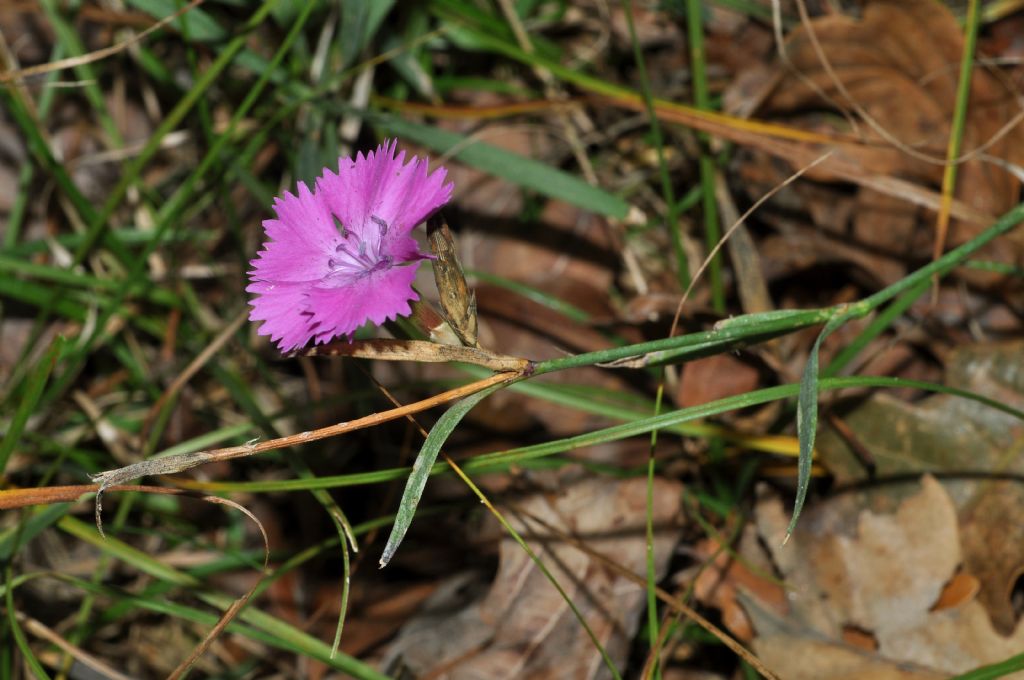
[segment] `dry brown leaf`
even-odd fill
[[[1018,453],[1024,438],[1024,425],[1013,416],[974,401],[947,395],[938,395],[909,403],[879,392],[842,416],[859,445],[876,461],[875,474],[882,478],[933,471],[945,473],[959,513],[964,568],[979,581],[978,600],[985,606],[997,631],[1008,635],[1018,623],[1019,611],[1011,593],[1024,568],[1024,491],[1017,480],[998,479],[998,475],[1021,475],[1024,469]],[[1024,407],[1024,376],[1019,369],[1022,343],[960,347],[946,357],[946,384],[979,394],[1017,409]],[[864,480],[866,472],[850,442],[828,427],[817,440],[821,459],[839,484],[845,485]],[[904,489],[894,484],[888,487],[893,494],[904,493]]]
[[[719,354],[691,361],[683,365],[675,402],[679,407],[684,408],[751,391],[759,387],[760,377],[757,368],[730,354]]]
[[[820,115],[823,108],[858,120],[856,128],[867,144],[844,146],[842,154],[866,170],[889,178],[938,187],[941,181],[963,47],[962,29],[945,5],[928,0],[871,0],[860,17],[829,14],[793,31],[784,46],[790,65],[780,64],[778,84],[765,99],[761,111],[813,129],[849,130],[849,122],[837,117]],[[977,67],[972,74],[970,103],[962,147],[965,155],[984,146],[984,154],[1019,166],[1024,160],[1024,126],[1018,125],[997,141],[989,144],[1021,110],[1012,91],[993,71]],[[914,235],[918,209],[906,201],[880,198],[883,194],[861,187],[858,195],[860,207],[852,214],[855,241],[902,255]],[[1021,185],[1015,175],[975,155],[959,165],[955,196],[979,214],[1000,215],[1016,204]],[[977,234],[984,224],[954,221],[949,236],[950,245],[957,245]],[[1002,248],[993,248],[986,254],[1007,262],[1019,249]],[[866,123],[856,112],[858,108],[877,124]],[[1024,236],[1010,236],[1020,245]],[[930,247],[915,254],[928,256]],[[923,161],[921,154],[939,162]]]
[[[944,158],[953,110],[963,43],[962,30],[949,9],[930,0],[874,0],[866,5],[862,19],[837,14],[814,20],[812,29],[831,69],[822,62],[806,27],[795,30],[786,43],[786,53],[797,73],[786,74],[764,105],[775,112],[797,112],[827,104],[805,81],[848,110],[852,105],[834,82],[837,78],[851,98],[898,142],[939,159]],[[971,99],[963,146],[966,153],[986,143],[1019,111],[1012,92],[990,72],[978,69],[972,75]],[[1014,205],[1021,184],[1008,172],[973,158],[959,166],[958,197],[984,213],[1000,214]],[[864,165],[886,174],[938,183],[942,173],[942,164],[927,163],[889,145],[882,149],[860,151]],[[1020,139],[1019,131],[987,148],[989,154],[1006,160],[1021,157],[1013,142]],[[880,133],[861,122],[861,130],[869,140],[884,141]]]
[[[517,544],[507,537],[501,543],[499,569],[485,597],[455,612],[435,601],[433,609],[408,623],[388,651],[389,665],[402,665],[417,677],[431,676],[453,680],[476,678],[590,679],[610,676],[597,650],[558,592]],[[643,591],[582,551],[558,539],[529,517],[533,517],[585,541],[593,550],[610,557],[633,573],[644,573],[645,545],[643,522],[646,493],[646,480],[591,479],[567,485],[557,493],[532,495],[507,514],[567,592],[613,660],[623,664],[645,603]],[[658,574],[663,574],[678,534],[672,527],[680,509],[681,487],[675,483],[656,479],[654,491],[655,550]]]
[[[974,599],[979,592],[980,582],[976,577],[969,573],[961,571],[954,575],[946,585],[932,609],[936,611],[958,607]]]
[[[782,617],[751,593],[744,593],[743,600],[757,635],[752,644],[757,655],[782,678],[798,680],[944,677],[1015,656],[1024,646],[1024,625],[1019,625],[1006,637],[995,630],[980,602],[971,599],[951,608],[939,608],[963,558],[956,508],[949,494],[933,477],[925,476],[914,494],[906,498],[893,513],[880,513],[865,509],[868,498],[851,492],[816,507],[807,513],[787,547],[780,544],[789,518],[777,497],[760,501],[755,512],[758,533],[786,582],[791,613]],[[746,550],[759,544],[747,540]],[[878,645],[873,652],[867,644],[873,641]]]
[[[783,589],[776,583],[754,572],[744,562],[738,561],[727,552],[721,549],[719,542],[713,539],[705,539],[695,546],[695,554],[703,560],[711,560],[708,564],[702,566],[693,582],[693,594],[700,603],[721,609],[723,623],[740,640],[746,642],[753,638],[753,629],[749,618],[739,601],[739,591],[756,592],[758,600],[781,616],[788,610]]]
[[[996,629],[1002,634],[1010,634],[1019,621],[1019,603],[1014,602],[1013,590],[1024,571],[1024,492],[1018,480],[994,480],[982,484],[973,501],[962,511],[960,520],[965,552],[965,567],[979,578],[979,599],[988,612]]]
[[[791,674],[781,676],[789,680],[937,680],[948,678],[947,674],[895,665],[854,647],[812,639],[793,638],[784,635],[761,637],[756,646],[759,656],[769,667],[781,673],[780,668],[786,668]]]

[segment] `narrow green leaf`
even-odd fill
[[[629,32],[636,67],[639,78],[653,146],[656,154],[663,197],[667,206],[667,210],[664,216],[666,230],[671,239],[676,268],[676,275],[681,290],[686,290],[690,284],[691,278],[683,243],[683,237],[679,222],[679,205],[676,200],[670,171],[666,159],[660,121],[654,109],[654,96],[640,43],[637,36],[633,14],[633,8],[630,0],[625,0],[624,11]],[[691,67],[692,79],[696,85],[698,74],[696,64]],[[722,311],[723,305],[716,303],[716,310]],[[691,45],[691,59],[696,48]],[[704,168],[702,163],[701,169],[703,180]]]
[[[13,588],[8,587],[4,593],[6,613],[9,627],[9,631],[12,635],[15,643],[22,655],[23,662],[36,678],[40,680],[49,680],[49,676],[36,656],[22,630],[16,615],[18,611],[13,599]],[[6,583],[10,584],[13,580],[12,566],[9,562],[6,571]]]
[[[971,83],[978,35],[980,24],[981,0],[968,0],[964,41],[955,104],[947,146],[947,161],[944,170],[941,188],[943,199],[951,199],[957,188],[957,175],[960,164],[954,160],[960,155],[965,133],[967,113],[972,90]],[[937,224],[937,233],[935,257],[941,254],[946,239],[949,222],[948,204],[944,202]]]
[[[538,363],[535,370],[535,375],[572,368],[606,363],[648,355],[651,361],[672,358],[678,360],[690,356],[702,356],[736,346],[741,343],[749,344],[792,332],[800,328],[825,323],[837,313],[849,313],[837,308],[750,315],[758,317],[748,323],[741,323],[739,318],[730,323],[719,323],[713,330],[665,338],[627,346],[617,347],[543,361]]]
[[[444,154],[451,152],[453,157],[480,170],[553,198],[559,199],[593,212],[618,219],[625,218],[630,205],[624,200],[577,177],[546,164],[455,133],[401,119],[387,114],[368,112],[364,114],[383,129],[399,137],[416,142]]]
[[[753,328],[757,328],[764,325],[790,321],[794,324],[793,329],[804,327],[808,310],[798,309],[780,309],[741,315],[720,320],[714,326],[715,331]],[[828,317],[821,317],[821,321],[827,321]]]
[[[7,561],[23,547],[40,533],[52,525],[71,510],[71,504],[61,503],[35,509],[31,512],[18,524],[14,524],[0,533],[0,561]]]
[[[56,523],[62,530],[98,548],[103,552],[134,567],[140,571],[160,580],[186,587],[194,587],[199,585],[199,581],[193,577],[164,564],[160,560],[117,539],[109,536],[105,537],[100,535],[96,528],[70,516],[65,516]]]
[[[342,67],[348,66],[359,54],[375,35],[384,19],[394,5],[394,0],[347,0],[341,4],[341,23],[339,39],[342,56]]]
[[[341,670],[349,676],[361,680],[390,680],[389,676],[382,674],[370,666],[342,652],[332,655],[330,646],[297,627],[251,606],[240,613],[239,619],[249,625],[270,634],[280,642],[282,646],[287,645],[303,654],[318,660],[330,666]],[[231,605],[231,597],[219,596],[200,596],[203,600],[214,606],[224,609]]]
[[[189,39],[199,42],[215,42],[223,40],[227,35],[226,31],[207,13],[200,8],[193,8],[184,15],[173,20],[170,25],[179,31],[183,31],[182,22],[187,22],[187,33]],[[162,19],[174,13],[180,9],[179,3],[174,0],[128,0],[128,4],[157,19]]]
[[[1006,677],[1016,671],[1024,670],[1024,654],[1018,654],[1003,661],[980,667],[954,677],[950,680],[993,680]]]
[[[382,568],[390,562],[411,524],[427,481],[441,448],[452,432],[465,415],[478,403],[483,399],[504,386],[499,384],[472,395],[456,403],[444,413],[431,430],[414,463],[404,491],[392,530],[379,563]]]
[[[813,346],[801,379],[798,398],[797,419],[797,428],[799,443],[798,474],[796,497],[793,512],[786,534],[786,541],[794,530],[805,501],[809,485],[817,425],[819,384],[819,349],[824,339],[849,319],[849,315],[841,313],[831,319],[818,337]]]
[[[535,287],[481,270],[467,269],[466,274],[480,281],[503,288],[557,312],[576,322],[585,323],[590,321],[591,317],[589,313],[574,305]]]
[[[330,647],[311,635],[250,605],[235,620],[228,624],[227,630],[273,647],[307,656],[343,672],[344,676],[362,680],[390,680],[387,676],[368,665],[342,652],[332,656]],[[113,600],[115,604],[102,613],[101,620],[110,620],[108,616],[111,611],[119,610],[126,613],[133,609],[145,610],[208,626],[215,625],[218,616],[191,606],[179,604],[161,593],[131,594],[119,589],[64,574],[48,575],[66,582],[87,592]],[[196,597],[214,608],[225,610],[232,604],[234,598],[226,594],[192,590]],[[14,588],[7,587],[5,595]]]
[[[25,388],[24,395],[0,445],[0,473],[2,473],[22,433],[42,394],[48,379],[66,342],[64,336],[57,336],[44,355],[38,362],[29,376]]]
[[[715,251],[721,235],[721,226],[719,222],[718,199],[715,194],[716,175],[716,164],[714,156],[709,146],[710,137],[706,135],[698,135],[702,148],[698,164],[702,194],[702,212],[705,234],[705,247],[709,253],[713,253],[707,272],[712,295],[712,306],[718,313],[725,312],[725,296],[722,278],[722,256]],[[696,108],[707,111],[712,110],[708,88],[702,17],[702,3],[698,0],[687,0],[687,21],[691,63],[691,76]]]

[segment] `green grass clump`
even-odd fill
[[[931,289],[932,280],[963,266],[1019,277],[1015,268],[970,258],[1024,220],[1024,203],[966,242],[898,281],[851,304],[743,315],[730,291],[727,263],[714,257],[703,287],[715,324],[688,320],[686,333],[599,318],[585,301],[483,270],[468,273],[521,305],[523,326],[537,307],[573,329],[597,330],[605,345],[587,352],[554,351],[519,374],[435,412],[433,428],[399,421],[304,445],[291,439],[264,456],[230,464],[227,457],[173,483],[189,494],[143,488],[106,493],[105,536],[92,523],[88,502],[69,502],[100,472],[159,457],[178,462],[213,448],[247,446],[391,409],[378,381],[407,404],[489,374],[477,365],[427,373],[407,364],[371,373],[357,363],[281,357],[247,322],[246,275],[274,196],[336,164],[339,157],[393,135],[476,178],[498,179],[527,197],[521,215],[506,216],[523,240],[545,242],[544,208],[558,202],[600,219],[625,243],[634,237],[665,246],[645,267],[667,272],[668,290],[678,296],[692,282],[686,250],[698,242],[710,253],[721,237],[714,183],[720,160],[706,135],[694,137],[700,156],[682,172],[670,163],[671,146],[691,133],[666,126],[627,2],[631,48],[615,66],[576,62],[571,43],[543,30],[572,15],[570,2],[431,0],[427,2],[266,2],[130,0],[123,11],[47,0],[18,12],[45,57],[21,66],[10,34],[0,46],[6,74],[0,90],[4,115],[25,155],[0,246],[0,310],[4,341],[0,457],[6,487],[0,539],[5,610],[0,629],[0,668],[65,678],[74,661],[142,676],[199,670],[212,677],[239,677],[321,664],[357,678],[391,677],[365,654],[346,654],[342,630],[347,610],[366,611],[369,596],[440,575],[407,562],[382,574],[371,571],[391,529],[384,560],[407,551],[422,556],[432,548],[410,528],[472,514],[481,500],[561,591],[613,676],[629,677],[636,669],[620,668],[579,611],[561,574],[513,528],[481,477],[580,468],[614,478],[669,475],[680,438],[799,459],[794,524],[808,494],[820,391],[848,388],[911,388],[956,394],[1022,418],[1014,409],[969,393],[897,378],[839,377],[841,371]],[[676,409],[658,388],[678,364],[808,330],[817,333],[800,378],[693,407]],[[658,166],[640,179],[625,177],[623,156],[609,140],[580,142],[570,155],[541,159],[479,133],[496,119],[527,127],[569,120],[567,105],[600,112],[606,121],[627,116],[615,101],[641,103]],[[503,393],[600,419],[587,432],[479,433],[463,419]],[[725,517],[745,504],[756,462],[734,480],[724,463],[693,483],[705,505]],[[700,2],[669,3],[688,20],[695,109],[712,116]],[[658,592],[653,557],[648,562],[647,656],[693,633],[659,618],[674,605]],[[659,434],[643,467],[588,460],[586,447]],[[312,622],[286,596],[298,581],[318,596],[323,582],[336,583],[337,620]],[[768,432],[736,432],[715,417],[775,401],[786,405]],[[179,639],[172,662],[104,653],[134,639]],[[573,376],[596,367],[636,371],[630,389],[601,389]],[[447,503],[422,494],[433,478],[454,473],[463,480],[465,495]],[[870,318],[827,362],[818,358],[824,339],[851,321]],[[245,643],[189,659],[218,625]],[[509,108],[472,118],[474,106],[494,96]],[[764,18],[758,2],[719,3]],[[790,434],[796,423],[798,441],[787,449],[767,437]],[[616,283],[604,306],[633,294]],[[961,95],[956,135],[962,136],[966,94]],[[472,458],[444,454],[477,443]],[[467,563],[488,565],[488,556],[468,555]],[[245,659],[239,670],[226,661],[233,653]],[[617,77],[635,69],[637,83]],[[1022,669],[1020,658],[998,668]]]

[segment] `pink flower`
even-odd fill
[[[428,161],[415,158],[404,164],[405,151],[395,157],[396,141],[390,141],[365,155],[341,159],[337,175],[325,169],[312,192],[300,181],[297,196],[287,192],[274,203],[277,218],[262,222],[269,240],[251,263],[250,285],[245,289],[252,294],[250,320],[264,321],[257,333],[270,336],[283,352],[302,347],[312,339],[319,343],[350,335],[368,321],[378,324],[411,313],[410,302],[419,298],[411,286],[421,260],[430,256],[421,252],[409,232],[449,200],[454,185],[444,183],[446,171],[442,168],[428,174]]]

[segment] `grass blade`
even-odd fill
[[[665,217],[667,230],[671,237],[676,266],[676,276],[681,290],[685,290],[690,284],[690,274],[679,222],[680,207],[675,198],[669,168],[665,158],[663,139],[659,120],[654,107],[654,99],[643,54],[636,32],[632,4],[627,0],[624,13],[626,18],[638,74],[642,90],[645,107],[649,121],[652,140],[656,153],[663,197],[668,208]]]
[[[416,509],[441,448],[459,422],[481,400],[504,385],[499,384],[472,395],[456,403],[447,410],[432,428],[414,463],[404,491],[392,530],[379,563],[382,568],[392,559],[412,522]]]
[[[954,677],[950,680],[992,680],[1005,677],[1014,672],[1024,669],[1024,654],[1018,654],[1003,661],[996,663],[980,667]]]
[[[960,154],[967,123],[967,113],[971,91],[971,83],[974,64],[974,56],[979,28],[980,6],[979,0],[970,0],[968,4],[964,43],[954,111],[947,149],[947,163],[944,170],[941,188],[941,204],[937,219],[935,240],[933,250],[933,259],[938,259],[944,250],[949,228],[951,207],[956,187],[957,173],[959,165],[956,160]]]
[[[699,166],[705,245],[708,252],[713,254],[708,269],[713,308],[721,314],[725,309],[725,299],[721,270],[721,257],[714,251],[720,239],[720,231],[718,205],[715,190],[715,161],[709,146],[710,138],[705,134],[698,134],[701,146]],[[699,110],[710,111],[711,107],[707,76],[707,64],[704,46],[703,3],[698,0],[686,0],[686,11],[694,105]],[[653,110],[653,101],[649,106]]]
[[[617,219],[625,219],[630,205],[621,198],[597,187],[592,186],[579,178],[546,164],[455,133],[408,121],[384,113],[365,114],[380,127],[392,134],[428,147],[440,153],[447,154],[473,167],[550,197],[562,200],[590,211]]]
[[[188,39],[193,41],[210,43],[221,41],[227,37],[227,31],[220,25],[207,13],[200,8],[193,8],[188,13],[188,17],[180,17],[172,21],[170,25],[180,32],[187,24]],[[179,9],[179,4],[174,0],[128,0],[128,4],[157,19],[161,19],[172,14]]]
[[[22,433],[42,394],[48,379],[66,342],[64,336],[57,336],[45,354],[39,361],[30,375],[25,386],[24,395],[0,445],[0,473],[2,473]]]
[[[787,531],[785,540],[788,540],[794,530],[805,501],[809,486],[817,425],[819,384],[819,350],[824,339],[850,318],[845,314],[838,314],[829,321],[813,345],[801,379],[798,398],[797,425],[799,444],[798,472],[797,489],[793,512]]]

